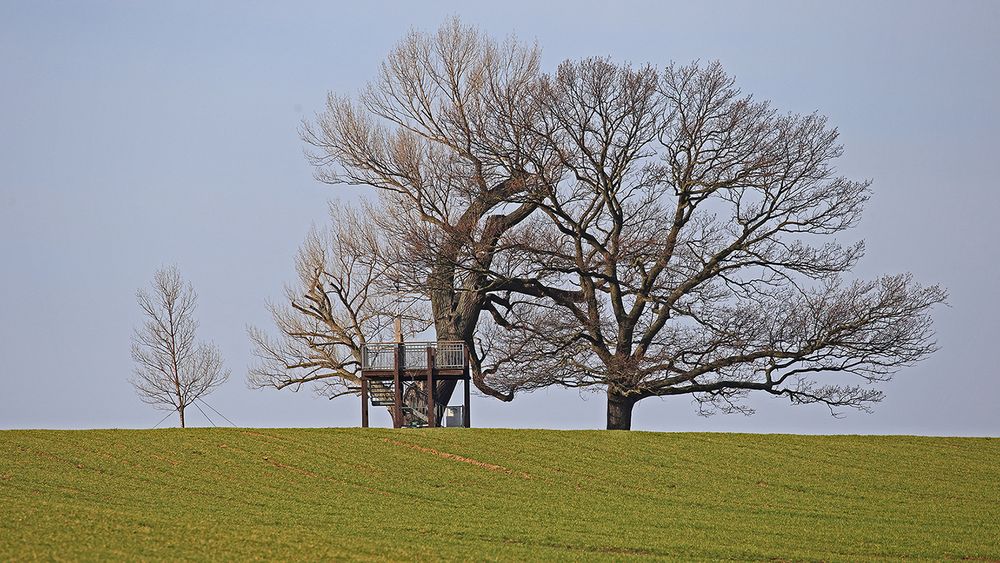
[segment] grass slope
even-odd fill
[[[652,557],[691,559],[1000,559],[1000,439],[649,433],[595,431],[312,429],[170,429],[147,431],[0,431],[0,561],[31,559],[326,559],[330,558],[453,559],[568,559]]]

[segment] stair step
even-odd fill
[[[368,392],[371,405],[378,407],[395,407],[395,395],[393,387],[380,381],[373,381],[369,380],[369,388]],[[403,406],[403,410],[409,415],[410,421],[406,426],[415,427],[421,427],[428,426],[428,418],[426,400],[424,396],[416,397],[417,406]],[[360,391],[360,387],[352,386],[348,388],[353,391]]]
[[[369,398],[372,405],[377,406],[391,407],[395,405],[394,390],[383,383],[373,381],[369,383]]]

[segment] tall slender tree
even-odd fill
[[[226,381],[231,373],[224,369],[221,354],[212,343],[196,342],[195,335],[198,324],[194,316],[198,296],[189,282],[185,284],[177,268],[169,267],[158,270],[148,291],[141,289],[137,291],[137,300],[146,319],[142,325],[134,330],[131,347],[135,370],[131,382],[142,401],[158,408],[177,411],[181,428],[186,426],[185,409]]]

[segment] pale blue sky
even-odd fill
[[[884,272],[913,271],[923,282],[944,284],[951,291],[951,306],[936,311],[941,351],[927,362],[898,374],[872,416],[848,411],[846,419],[834,420],[822,406],[792,407],[768,396],[754,400],[758,415],[698,417],[689,397],[642,401],[636,411],[634,428],[662,430],[1000,435],[1000,379],[995,350],[1000,346],[998,140],[1000,129],[1000,2],[809,2],[723,3],[612,2],[394,3],[59,2],[2,0],[0,12],[0,428],[151,427],[163,415],[138,401],[128,383],[130,329],[140,319],[133,295],[162,263],[176,263],[200,293],[201,336],[218,342],[235,376],[208,401],[241,426],[357,426],[358,399],[322,400],[306,392],[248,390],[243,381],[250,354],[245,325],[270,325],[264,303],[293,278],[293,254],[311,224],[325,221],[326,201],[350,194],[313,181],[296,131],[302,118],[320,110],[327,91],[353,92],[371,77],[386,51],[412,26],[430,30],[454,13],[500,37],[511,33],[540,42],[547,69],[565,58],[604,55],[636,63],[719,59],[745,89],[787,111],[824,113],[839,127],[847,151],[839,166],[849,176],[874,179],[874,196],[856,236],[865,238],[870,252],[857,272],[866,278]],[[473,425],[566,428],[603,428],[604,397],[554,389],[519,397],[511,404],[474,396]],[[207,425],[197,412],[189,421]],[[381,411],[373,422],[389,424]]]

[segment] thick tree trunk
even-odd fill
[[[403,396],[403,405],[422,412],[427,411],[426,390],[426,383],[418,381],[413,384]],[[451,380],[435,381],[434,402],[440,407],[447,406],[457,385],[457,381]],[[412,411],[404,411],[403,425],[426,422],[421,418]],[[435,413],[435,426],[441,426],[442,418]]]
[[[180,424],[181,428],[185,428],[185,423],[184,410],[183,406],[178,409],[180,420]]]
[[[608,400],[607,407],[607,430],[631,430],[631,425],[632,412],[637,399],[633,397],[629,397],[609,389],[607,396]]]

